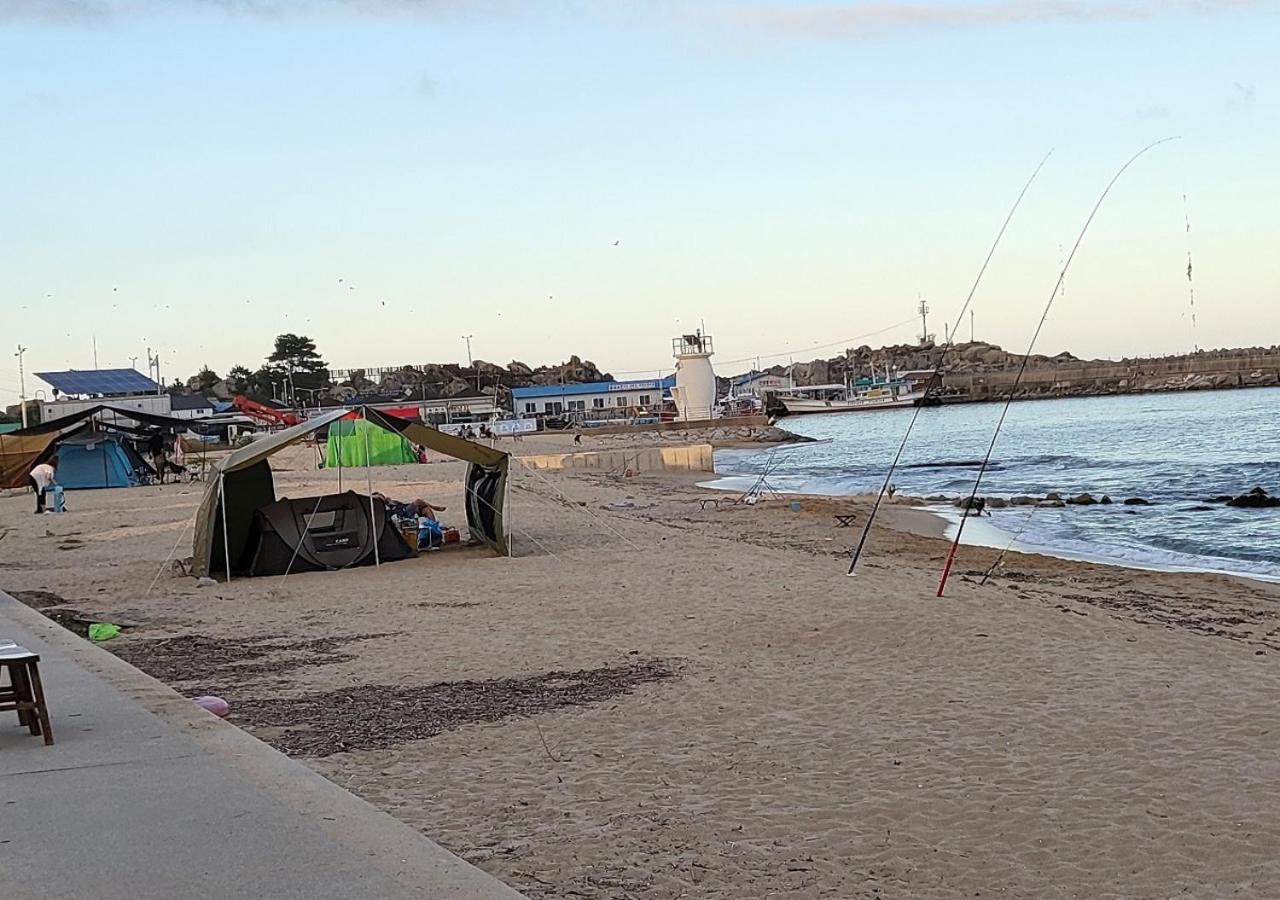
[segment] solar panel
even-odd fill
[[[156,393],[160,388],[152,379],[131,368],[117,369],[50,372],[38,372],[34,374],[60,393],[67,395],[108,395]]]

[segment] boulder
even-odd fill
[[[1228,503],[1235,498],[1231,495],[1218,495],[1218,496],[1207,498],[1204,502],[1223,504]]]
[[[1280,507],[1280,497],[1273,497],[1260,487],[1256,487],[1249,492],[1229,500],[1226,505],[1239,508],[1261,508]]]
[[[1114,500],[1107,495],[1103,495],[1098,502],[1101,504],[1112,504]]]
[[[1060,501],[1063,499],[1057,492],[1051,492],[1046,494],[1044,499],[1047,501]]]
[[[1009,506],[1009,501],[1004,498],[996,497],[986,498],[986,508],[1005,508]]]
[[[1132,506],[1142,506],[1151,505],[1150,501],[1142,498],[1134,497],[1123,499],[1123,505]]]
[[[1082,493],[1066,501],[1068,503],[1075,505],[1092,505],[1098,502],[1090,493]]]
[[[1029,506],[1037,504],[1039,501],[1036,497],[1022,495],[1011,497],[1009,503],[1013,506]]]
[[[1060,508],[1067,506],[1065,502],[1059,499],[1053,499],[1047,498],[1038,504],[1039,507]]]

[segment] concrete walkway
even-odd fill
[[[0,635],[39,653],[56,743],[50,748],[18,727],[15,713],[0,714],[0,892],[6,897],[79,898],[134,900],[141,898],[446,898],[462,900],[517,898],[521,895],[267,745],[211,715],[103,649],[74,635],[0,592]]]

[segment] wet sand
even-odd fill
[[[460,547],[377,568],[243,580],[202,588],[164,561],[190,554],[189,522],[201,485],[70,493],[67,515],[32,517],[29,495],[0,498],[0,587],[79,619],[121,621],[133,626],[107,646],[190,694],[213,690],[229,699],[237,723],[295,753],[323,773],[533,897],[1035,897],[1280,895],[1280,717],[1273,700],[1280,688],[1280,588],[1222,576],[1152,573],[1014,553],[986,585],[976,583],[995,551],[963,547],[946,599],[933,597],[945,550],[936,518],[904,505],[890,506],[857,578],[844,575],[857,528],[835,528],[834,513],[865,515],[865,499],[769,501],[748,508],[681,477],[537,474],[512,466],[513,558]],[[442,462],[374,471],[373,489],[448,504],[445,522],[461,522],[461,465]],[[305,497],[337,486],[302,448],[276,458],[279,494]],[[364,717],[349,698],[388,709]],[[331,753],[344,738],[363,748]],[[532,439],[519,452],[544,452]]]

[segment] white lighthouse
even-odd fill
[[[716,380],[710,359],[713,353],[712,338],[699,331],[694,334],[687,334],[673,339],[673,355],[676,359],[675,382],[672,393],[677,409],[677,421],[694,421],[711,419],[714,414],[716,394]]]

